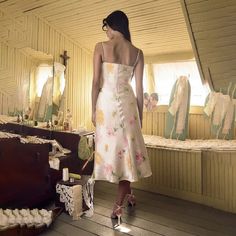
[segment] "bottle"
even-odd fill
[[[63,127],[65,131],[68,131],[69,129],[69,124],[66,118],[63,124]]]
[[[67,109],[66,117],[63,125],[64,126],[64,130],[71,131],[72,131],[72,115],[69,109]]]
[[[17,117],[17,123],[21,123],[22,121],[22,117],[19,113]]]
[[[20,123],[20,115],[18,113],[17,118],[17,123]]]

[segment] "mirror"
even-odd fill
[[[30,48],[22,49],[27,56],[31,58],[32,64],[30,71],[29,82],[29,96],[28,103],[25,104],[23,108],[23,115],[25,120],[41,122],[45,122],[51,120],[52,114],[52,108],[53,86],[54,74],[53,65],[54,59],[53,61],[53,56],[39,51],[36,51]]]
[[[14,94],[8,99],[8,103],[6,103],[5,114],[8,114],[9,120],[21,123],[22,119],[24,124],[32,126],[37,125],[42,127],[46,127],[47,123],[52,122],[61,126],[63,122],[64,101],[65,99],[64,95],[65,87],[65,66],[58,62],[55,62],[53,56],[28,47],[21,49],[21,53],[24,54],[27,58],[28,63],[27,68],[23,68],[27,73],[22,73],[19,84],[16,88],[15,95]],[[19,68],[23,67],[23,63],[19,63]]]
[[[54,61],[52,56],[46,55],[49,57],[44,57],[44,60],[40,60],[37,64],[37,67],[32,70],[30,81],[30,89],[31,93],[30,100],[30,107],[28,111],[28,117],[33,120],[39,122],[45,122],[56,125],[62,125],[63,121],[64,102],[65,80],[65,66],[58,62]]]
[[[65,84],[66,86],[65,79],[65,66],[60,63],[56,62],[54,62],[54,73],[53,88],[52,107],[52,121],[54,125],[62,125],[63,121],[63,115],[65,100]]]
[[[34,87],[35,88],[32,94],[31,99],[31,103],[29,113],[30,119],[31,117],[32,107],[33,109],[33,114],[34,114],[32,118],[40,122],[46,122],[50,120],[51,120],[52,114],[52,108],[53,86],[53,79],[54,75],[53,68],[53,63],[49,62],[47,63],[40,63],[37,67],[34,73],[34,77],[30,79],[32,87],[30,88]]]
[[[31,108],[30,112],[34,114],[28,117],[32,117],[34,121],[35,120],[39,122],[47,122],[52,123],[56,125],[62,125],[63,119],[64,102],[65,80],[64,74],[65,70],[65,66],[60,63],[51,61],[47,61],[46,63],[40,63],[37,67],[34,73],[33,77],[34,78],[30,80],[32,85],[30,86],[32,89],[31,103],[31,107],[35,107],[33,113]]]

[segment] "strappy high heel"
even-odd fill
[[[127,200],[128,206],[134,207],[136,204],[136,199],[135,195],[131,192],[132,193],[125,195],[127,196]]]
[[[115,204],[115,209],[113,209],[113,211],[111,215],[111,218],[114,219],[118,219],[118,225],[122,224],[121,223],[121,219],[122,211],[123,206],[122,206]]]

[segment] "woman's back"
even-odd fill
[[[118,218],[118,225],[120,222],[121,212],[121,208],[124,199],[127,193],[134,200],[134,195],[131,195],[130,182],[134,182],[143,177],[147,177],[151,175],[150,165],[141,131],[142,112],[143,100],[143,88],[142,81],[144,64],[142,51],[132,45],[131,40],[128,17],[121,11],[114,11],[104,19],[102,28],[106,33],[109,40],[105,42],[96,44],[94,52],[94,70],[92,96],[92,123],[96,126],[95,161],[93,176],[95,180],[105,180],[119,183],[119,188],[117,197],[111,218]],[[136,91],[136,98],[129,83],[132,77],[135,73]],[[103,79],[103,83],[99,82]]]
[[[121,64],[125,65],[134,66],[138,56],[139,50],[126,40],[119,39],[121,40],[110,40],[102,43],[103,50],[103,54],[102,58],[103,62],[107,62]]]

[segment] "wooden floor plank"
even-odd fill
[[[68,236],[91,236],[98,235],[86,231],[74,225],[66,223],[62,220],[61,219],[65,213],[61,213],[63,214],[59,216],[56,222],[58,223],[55,226],[54,224],[53,230],[63,235]],[[70,216],[70,221],[72,221],[72,219]],[[52,235],[50,234],[49,234],[50,236]]]
[[[63,234],[55,231],[51,229],[48,229],[48,230],[40,235],[45,236],[64,236],[67,234]]]
[[[139,217],[146,220],[151,221],[165,225],[169,227],[174,227],[175,229],[182,230],[191,234],[195,234],[204,236],[204,235],[208,236],[212,235],[213,236],[220,235],[218,236],[225,235],[225,234],[235,236],[235,232],[227,232],[229,231],[227,227],[221,228],[218,229],[222,232],[217,232],[217,230],[213,228],[213,229],[206,228],[206,227],[205,223],[204,226],[194,224],[196,223],[191,221],[186,223],[186,219],[184,219],[182,215],[175,214],[177,213],[166,212],[162,210],[158,210],[158,212],[155,208],[151,208],[147,205],[143,206],[138,205],[136,208],[135,212],[132,214],[136,217]],[[96,200],[96,205],[98,204],[103,206],[112,209],[113,203],[113,202],[110,197],[104,196],[103,195],[103,199],[96,197],[95,202]]]
[[[57,221],[54,221],[52,225],[50,225],[49,229],[41,234],[39,235],[48,236],[64,236],[67,234],[57,231],[57,229],[61,223],[60,224],[60,220],[55,220]]]
[[[206,206],[179,199],[174,198],[154,193],[144,191],[136,189],[134,189],[134,193],[139,197],[137,201],[142,202],[144,201],[142,200],[148,198],[150,205],[154,205],[159,203],[159,205],[166,209],[171,208],[172,211],[176,211],[180,213],[185,213],[183,214],[191,216],[196,215],[198,218],[203,219],[209,221],[209,220],[219,224],[229,225],[234,226],[236,219],[236,214],[225,212]],[[95,185],[95,195],[96,193],[96,188],[100,192],[104,191],[113,195],[115,195],[117,186],[113,184],[101,181],[97,181]]]
[[[191,216],[186,216],[184,213],[180,214],[177,212],[169,210],[164,209],[157,206],[150,206],[149,203],[148,204],[142,203],[139,202],[136,213],[140,212],[138,211],[143,211],[151,213],[154,215],[162,216],[168,219],[171,219],[175,221],[181,222],[185,224],[191,225],[195,227],[199,227],[206,230],[216,232],[222,233],[226,233],[230,235],[236,235],[236,228],[234,227],[225,226],[221,224],[217,224],[209,219],[208,221]],[[100,198],[104,199],[106,202],[111,200],[111,202],[113,205],[112,196],[102,193],[97,193],[95,199]],[[142,216],[143,213],[138,214]],[[149,202],[149,199],[146,201]]]
[[[163,235],[170,236],[174,235],[177,236],[191,236],[194,234],[191,234],[178,230],[156,223],[143,219],[139,218],[140,217],[135,217],[129,214],[125,214],[127,213],[125,211],[124,214],[122,216],[122,222],[126,223],[128,225],[136,226],[136,227],[152,232]],[[105,216],[108,218],[110,217],[111,209],[106,208],[97,204],[96,203],[95,212],[95,213]]]
[[[88,219],[81,218],[80,220],[74,221],[71,220],[71,217],[65,214],[63,214],[60,216],[60,220],[63,220],[64,223],[70,224],[74,226],[84,230],[90,233],[95,233],[93,234],[104,236],[102,235],[112,236],[116,236],[123,235],[122,233],[113,230],[112,226],[108,227],[107,222],[104,222],[104,220],[99,223],[96,223]],[[93,215],[92,219],[94,217]]]
[[[207,230],[197,226],[191,225],[181,222],[181,219],[177,220],[170,219],[166,217],[164,217],[158,214],[154,214],[149,212],[138,210],[140,209],[136,209],[134,214],[132,214],[136,217],[159,224],[185,232],[191,234],[195,235],[208,236],[221,236],[223,235],[214,231]],[[112,208],[112,203],[108,204],[107,200],[98,199],[97,198],[95,208],[96,206],[96,205],[100,205],[104,207],[110,207],[111,210]]]
[[[128,235],[147,236],[159,236],[162,234],[158,234],[154,232],[130,225],[126,224],[122,221],[122,223],[121,227],[115,227],[117,224],[117,220],[111,220],[111,218],[110,217],[106,217],[102,215],[99,215],[95,213],[93,217],[89,218],[83,218],[78,221],[75,221],[71,222],[71,218],[67,216],[64,214],[59,218],[65,220],[65,222],[70,223],[74,225],[90,232],[92,232],[102,236],[105,235],[109,236],[116,235],[123,235],[125,234],[120,231],[124,230]]]
[[[89,218],[83,217],[77,221],[73,221],[71,216],[64,213],[60,215],[56,221],[49,230],[41,235],[50,236],[72,236],[76,235],[85,236],[92,236],[96,235],[103,236],[118,236],[122,235],[149,236],[236,236],[236,215],[224,212],[211,208],[182,200],[169,197],[140,190],[134,190],[138,200],[136,208],[124,208],[122,216],[122,223],[120,227],[115,227],[117,220],[111,220],[110,216],[113,206],[116,194],[116,190],[117,186],[113,184],[103,182],[102,184],[95,184],[95,198],[94,215]]]
[[[193,203],[186,205],[180,207],[170,203],[166,204],[162,201],[158,201],[157,199],[153,200],[147,193],[146,197],[145,195],[140,196],[140,192],[144,195],[146,192],[140,190],[137,194],[139,205],[139,209],[146,209],[147,211],[151,211],[155,209],[163,215],[167,214],[171,214],[170,217],[177,218],[181,217],[181,221],[198,226],[204,227],[207,229],[221,231],[225,232],[226,230],[230,234],[236,235],[236,227],[235,229],[236,215],[234,214],[226,213],[218,210],[214,212],[214,219],[212,219],[213,213],[206,218],[202,218],[202,212],[193,212],[193,206],[192,208]],[[114,192],[108,195],[108,191],[104,192],[104,187],[101,192],[101,190],[96,191],[98,195],[108,196],[110,200],[115,198]],[[204,207],[204,211],[212,211],[212,208]],[[109,187],[109,192],[113,188]],[[187,201],[179,200],[185,203]],[[171,198],[165,197],[166,200]],[[229,218],[231,222],[229,225]],[[198,203],[194,205],[199,205]],[[96,192],[95,195],[96,197]],[[152,212],[155,213],[157,212]]]
[[[128,224],[127,221],[122,218],[121,223],[122,221],[121,227],[115,227],[117,224],[118,220],[116,219],[111,219],[110,217],[95,213],[94,215],[95,216],[89,219],[89,220],[99,224],[103,224],[111,228],[119,231],[120,230],[124,230],[128,235],[132,235],[148,236],[157,236],[164,235],[155,232],[151,230],[148,230],[142,227],[136,226],[132,224]]]

